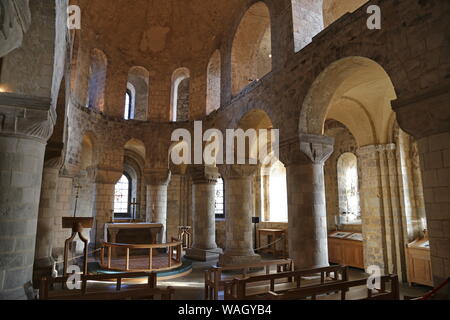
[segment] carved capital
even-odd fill
[[[112,168],[95,167],[91,167],[86,169],[87,172],[90,179],[96,183],[101,184],[116,184],[122,176],[123,172],[119,170]]]
[[[356,152],[358,156],[362,156],[373,155],[378,153],[387,152],[391,153],[395,151],[396,149],[396,145],[394,144],[386,144],[382,145],[370,145],[359,148]]]
[[[0,134],[5,135],[37,140],[43,143],[47,142],[53,132],[53,128],[56,120],[56,113],[51,107],[51,99],[8,93],[0,93]]]
[[[216,183],[218,178],[220,177],[219,171],[217,167],[198,165],[194,165],[189,167],[189,171],[188,171],[191,177],[194,184],[209,183]]]
[[[396,117],[400,127],[406,132],[417,139],[450,131],[450,110],[449,106],[450,96],[450,86],[447,84],[439,88],[435,88],[418,94],[414,97],[410,97],[405,99],[399,99],[392,102],[392,106],[396,114]]]
[[[254,176],[257,171],[259,167],[260,166],[254,165],[220,165],[219,168],[220,173],[224,179],[235,179],[250,178]]]
[[[300,139],[300,150],[306,155],[309,160],[315,164],[324,164],[327,159],[331,156],[334,150],[334,138],[325,136],[312,135],[306,134],[300,134],[299,141]]]
[[[54,158],[53,158],[46,160],[44,164],[44,168],[52,169],[56,169],[60,170],[63,166],[64,162],[63,157],[56,157]]]
[[[167,169],[145,169],[144,172],[144,176],[146,185],[167,185],[170,181],[171,175],[171,171]]]
[[[307,161],[305,154],[301,152],[300,147],[300,142],[298,138],[292,138],[294,139],[285,140],[281,142],[279,148],[280,160],[285,166],[289,166],[294,164],[303,163]]]

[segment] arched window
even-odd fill
[[[359,194],[358,178],[357,157],[352,153],[345,153],[340,156],[337,165],[338,186],[339,202],[339,206],[341,219],[341,223],[346,224],[354,224],[361,223],[360,201]]]
[[[125,106],[124,119],[126,120],[130,120],[134,119],[134,107],[132,91],[129,89],[126,90],[125,102]]]
[[[213,55],[212,55],[207,68],[207,90],[206,113],[208,115],[215,110],[219,109],[220,105],[221,80],[221,60],[220,51],[216,50]]]
[[[128,118],[134,120],[145,121],[148,119],[149,99],[149,74],[148,70],[143,67],[135,66],[130,69],[128,76],[127,89],[131,91],[132,103],[132,117]]]
[[[185,121],[189,119],[190,90],[190,71],[186,68],[179,68],[173,73],[172,80],[171,110],[171,121]]]
[[[293,29],[294,47],[295,52],[298,52],[312,42],[313,37],[315,36],[323,30],[323,10],[321,1],[299,0],[291,0],[292,6]],[[345,0],[343,2],[352,1],[350,0]]]
[[[269,180],[269,204],[270,210],[269,221],[274,222],[288,222],[287,190],[286,169],[283,164],[278,160],[272,167],[270,171]]]
[[[323,16],[324,24],[325,28],[343,16],[347,13],[352,13],[369,1],[367,0],[348,0],[344,1],[332,0],[323,0]]]
[[[131,206],[132,178],[128,174],[124,172],[121,178],[115,186],[114,203],[114,213],[115,217],[122,218],[126,218],[131,216],[130,208]]]
[[[225,218],[225,204],[224,191],[225,193],[224,186],[224,182],[222,178],[218,178],[215,188],[215,212],[216,218]]]
[[[233,41],[231,61],[232,73],[232,94],[237,95],[249,84],[260,79],[272,70],[271,19],[269,10],[264,2],[258,2],[250,7],[242,19],[237,30]]]
[[[107,59],[105,54],[101,50],[95,49],[92,51],[91,58],[90,72],[89,83],[89,88],[88,107],[91,109],[95,109],[100,111],[104,111],[104,93],[106,80],[107,64]]]

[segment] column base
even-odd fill
[[[33,285],[34,289],[39,289],[41,279],[44,277],[51,277],[52,275],[53,268],[53,264],[55,260],[51,257],[46,257],[48,258],[44,258],[36,260],[35,261],[33,269]]]
[[[225,253],[226,254],[220,255],[218,265],[222,267],[225,266],[243,265],[246,264],[253,264],[261,262],[261,256],[257,254],[241,256],[230,255]]]
[[[201,261],[205,261],[214,260],[220,257],[218,256],[223,254],[223,250],[220,248],[213,249],[209,249],[206,251],[201,249],[193,248],[188,248],[190,249],[186,249],[186,258],[188,258],[192,260]]]

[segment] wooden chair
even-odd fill
[[[330,283],[314,286],[289,290],[282,292],[276,292],[270,291],[265,295],[256,297],[259,299],[276,300],[303,300],[309,298],[316,300],[317,296],[337,291],[341,293],[340,298],[343,300],[347,300],[347,294],[351,288],[363,286],[367,286],[367,279],[360,279],[362,280],[346,281],[335,283]],[[381,277],[381,290],[377,293],[373,295],[372,290],[367,289],[367,297],[358,300],[400,300],[398,275],[390,275]],[[386,291],[386,285],[389,281],[390,285],[390,291]]]
[[[222,274],[227,271],[242,271],[242,273],[236,276],[247,277],[251,269],[259,269],[264,268],[267,275],[271,273],[271,267],[276,266],[276,272],[280,272],[293,271],[294,267],[293,261],[290,259],[283,259],[279,260],[266,261],[259,263],[235,266],[213,267],[205,271],[205,300],[218,300],[220,290],[224,289],[225,284],[233,280],[236,275],[232,277]]]
[[[326,284],[327,282],[332,283],[344,282],[348,280],[348,267],[346,266],[337,265],[328,267],[301,270],[288,272],[284,272],[273,274],[259,275],[243,278],[236,278],[232,281],[227,282],[224,286],[225,300],[251,300],[256,298],[262,294],[266,294],[270,291],[275,292],[277,285],[284,284],[295,280],[295,288],[298,289],[303,287],[304,283],[302,278],[310,276],[320,275],[320,285]],[[269,290],[265,289],[264,288],[258,291],[250,293],[247,291],[250,287],[254,288],[263,284],[269,284],[270,288]],[[313,285],[308,286],[312,287]]]
[[[40,283],[39,300],[114,300],[137,299],[154,299],[154,296],[161,296],[161,300],[171,300],[174,292],[173,288],[161,289],[157,288],[157,277],[156,273],[142,272],[137,273],[125,273],[114,275],[80,275],[81,286],[81,290],[68,290],[66,285],[71,275],[55,278],[42,278]],[[115,291],[107,290],[101,290],[93,292],[88,292],[88,281],[115,281]],[[142,278],[147,276],[147,284],[134,285],[129,288],[122,289],[123,279]],[[50,289],[54,288],[56,284],[61,284],[61,290],[57,291],[51,291]]]

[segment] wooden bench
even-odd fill
[[[157,277],[156,273],[144,272],[136,272],[134,273],[125,273],[113,275],[103,274],[105,275],[80,275],[81,289],[79,290],[76,289],[72,290],[67,289],[67,285],[70,275],[56,278],[49,278],[45,277],[40,280],[39,300],[115,300],[138,299],[148,299],[152,300],[156,296],[161,296],[161,300],[171,300],[175,291],[170,287],[163,289],[157,288]],[[111,281],[115,282],[115,291],[107,290],[100,290],[93,292],[88,292],[88,281]],[[147,284],[134,285],[129,288],[123,288],[123,279],[130,279],[143,278],[147,277]],[[52,290],[56,284],[61,284],[61,290]]]
[[[367,279],[362,279],[360,280],[347,281],[336,283],[331,283],[315,286],[289,290],[282,292],[277,292],[269,291],[265,296],[254,297],[258,299],[275,300],[303,300],[309,298],[316,300],[317,296],[331,293],[332,292],[340,292],[340,300],[347,300],[347,294],[351,288],[363,286],[367,286]],[[381,289],[375,295],[371,290],[367,288],[367,297],[360,299],[354,299],[357,300],[400,300],[398,275],[381,276]],[[386,286],[389,281],[390,285],[390,290],[386,291]]]
[[[301,288],[304,283],[302,278],[310,276],[316,276],[320,275],[320,285],[324,285],[327,281],[333,283],[344,282],[348,280],[348,266],[337,265],[328,267],[301,270],[288,272],[284,272],[273,274],[259,275],[243,278],[236,278],[232,281],[226,282],[224,288],[225,300],[250,300],[262,294],[267,294],[269,291],[276,292],[276,285],[292,282],[293,278],[295,281],[295,288]],[[269,290],[265,289],[250,293],[248,290],[252,284],[254,289],[258,283],[260,287],[262,283],[265,284],[269,283],[270,287]],[[312,287],[313,285],[308,286]]]
[[[271,273],[271,267],[276,266],[276,272],[285,272],[294,270],[294,265],[292,259],[281,259],[279,260],[275,260],[260,262],[262,263],[231,266],[217,267],[213,267],[205,271],[204,277],[205,279],[205,300],[219,300],[219,291],[224,289],[225,285],[236,277],[234,274],[232,277],[222,274],[227,271],[242,271],[242,273],[236,276],[245,277],[250,273],[251,269],[264,269],[267,275]]]

